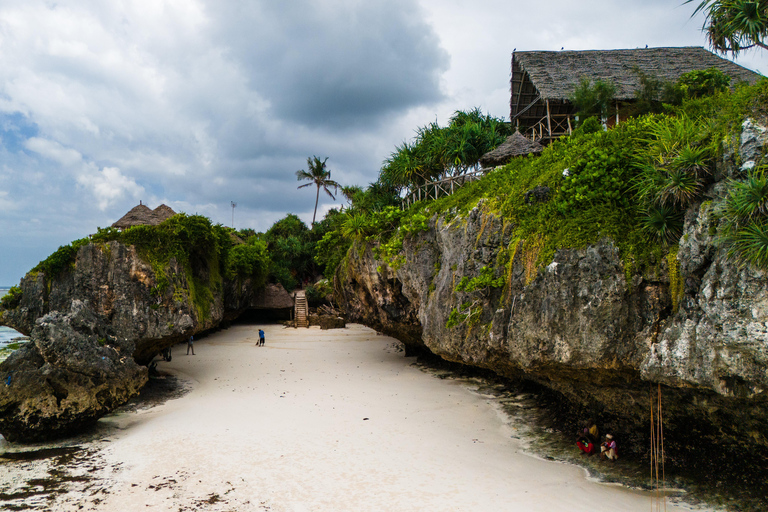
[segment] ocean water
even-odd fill
[[[17,331],[10,328],[4,326],[0,326],[0,349],[5,348],[15,338],[19,337],[23,335]],[[0,287],[0,298],[8,292],[9,288],[5,287]]]

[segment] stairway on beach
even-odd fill
[[[295,317],[296,327],[309,327],[308,318],[308,306],[304,290],[300,290],[295,293]]]

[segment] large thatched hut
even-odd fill
[[[619,103],[633,101],[636,93],[641,87],[641,73],[666,82],[673,82],[686,72],[716,68],[731,78],[732,84],[744,81],[753,83],[760,79],[761,75],[718,56],[701,47],[668,47],[636,49],[571,51],[532,51],[512,52],[512,62],[510,120],[527,136],[538,139],[545,143],[571,132],[574,110],[569,98],[584,77],[593,81],[600,80],[612,83],[616,88],[616,118],[612,121],[618,121]]]
[[[157,225],[176,214],[176,212],[165,204],[162,204],[153,210],[141,203],[133,208],[111,226],[121,230],[138,225]]]
[[[506,164],[514,157],[540,153],[544,148],[539,142],[530,140],[516,131],[513,135],[509,136],[503,143],[493,150],[483,155],[479,160],[480,164],[484,168],[494,167]]]

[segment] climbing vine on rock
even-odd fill
[[[677,256],[677,246],[667,254],[666,260],[667,258],[670,285],[669,287],[674,313],[678,311],[681,300],[682,300],[684,288],[684,281],[680,274],[679,262]]]

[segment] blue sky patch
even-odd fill
[[[24,142],[31,137],[36,137],[39,132],[38,126],[22,113],[18,112],[8,114],[4,113],[0,114],[0,143],[10,152],[15,153],[24,149]]]

